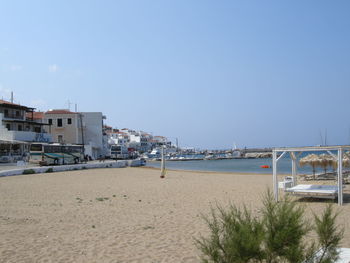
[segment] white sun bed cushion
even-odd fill
[[[336,261],[336,263],[349,263],[350,261],[350,248],[342,248],[338,249],[340,250],[339,260]]]
[[[287,189],[284,191],[295,193],[315,194],[335,195],[338,193],[338,187],[335,185],[313,185],[301,184]]]
[[[350,248],[339,248],[338,250],[339,254],[339,259],[334,263],[349,263],[350,261]],[[318,251],[317,254],[319,256],[321,255],[322,251]]]

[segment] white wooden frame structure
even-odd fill
[[[277,169],[277,163],[286,153],[290,153],[292,161],[292,170],[293,186],[296,182],[297,168],[297,159],[299,155],[303,152],[312,152],[316,151],[320,152],[320,151],[324,152],[325,151],[332,155],[336,159],[338,163],[337,170],[337,177],[338,185],[337,183],[338,195],[338,205],[343,205],[343,167],[342,163],[343,159],[343,153],[346,151],[350,151],[350,145],[345,145],[341,146],[325,146],[303,147],[274,148],[272,151],[273,178],[273,182],[274,196],[276,201],[280,200],[279,199]],[[335,155],[330,151],[337,151],[337,155]],[[280,154],[277,158],[278,152]]]

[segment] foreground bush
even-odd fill
[[[263,199],[263,206],[260,217],[254,217],[250,211],[245,207],[241,209],[232,204],[227,210],[218,205],[216,210],[212,208],[210,216],[204,218],[210,230],[210,236],[196,239],[196,243],[202,254],[202,262],[222,263],[245,262],[266,262],[270,263],[285,262],[296,263],[300,262],[307,263],[326,263],[335,262],[338,258],[337,248],[342,238],[342,231],[337,229],[335,221],[337,216],[333,211],[332,205],[328,205],[321,216],[314,215],[314,223],[308,222],[304,217],[304,209],[295,202],[287,199],[280,202],[275,202],[271,193],[269,191]],[[315,231],[318,239],[306,243],[306,236],[311,231]]]
[[[25,169],[27,170],[23,170],[22,174],[35,174],[35,170],[31,169]]]

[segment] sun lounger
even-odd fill
[[[339,256],[338,260],[333,263],[349,263],[350,261],[350,248],[338,248]],[[321,250],[317,252],[317,255],[320,256],[322,252],[322,250]]]
[[[279,188],[282,189],[286,190],[287,189],[292,187],[293,185],[293,178],[290,176],[286,176],[283,181],[279,182],[278,185]]]
[[[295,195],[299,195],[307,197],[327,198],[334,199],[337,197],[338,193],[338,189],[336,185],[311,185],[302,184],[289,188],[285,189],[286,192],[291,193]]]
[[[337,263],[349,263],[350,261],[350,248],[341,248],[339,249],[340,253],[339,258],[336,262]]]

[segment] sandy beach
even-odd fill
[[[211,206],[217,202],[224,205],[231,201],[237,204],[245,203],[256,212],[261,205],[260,198],[267,188],[271,186],[272,176],[205,172],[168,171],[165,179],[159,179],[160,171],[150,168],[121,168],[117,169],[97,169],[45,174],[24,175],[0,178],[0,262],[199,262],[199,252],[195,246],[193,238],[208,232],[200,214],[208,214]],[[347,197],[337,222],[345,228],[342,247],[350,247],[350,204]],[[320,212],[326,205],[325,201],[303,202],[309,215]],[[350,189],[347,185],[346,192]]]

